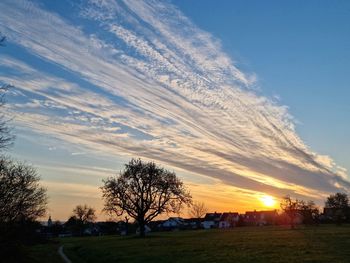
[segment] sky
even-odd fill
[[[350,185],[349,104],[350,92],[350,2],[346,1],[202,1],[136,1],[130,0],[44,1],[5,0],[0,2],[0,30],[7,38],[6,47],[0,48],[0,84],[8,83],[14,86],[7,94],[6,114],[11,116],[16,136],[15,144],[7,154],[35,165],[49,194],[49,213],[53,219],[66,220],[76,204],[87,204],[96,208],[99,218],[103,220],[101,193],[102,179],[117,174],[132,157],[153,161],[177,173],[189,188],[195,200],[204,202],[210,211],[242,211],[256,209],[268,209],[261,200],[270,195],[276,200],[274,208],[278,208],[278,200],[285,195],[313,201],[322,206],[325,198],[331,193],[348,191]]]

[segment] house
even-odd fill
[[[260,221],[260,213],[257,211],[247,211],[246,213],[245,211],[244,219],[244,223],[247,225],[259,225]]]
[[[101,235],[101,232],[99,226],[96,224],[91,224],[86,228],[84,229],[83,234],[83,235],[92,236],[97,236]]]
[[[276,222],[278,215],[277,210],[268,210],[266,211],[260,211],[261,223],[264,225],[272,225],[276,224]]]
[[[336,221],[340,221],[345,220],[350,218],[350,208],[333,208],[325,207],[323,211],[323,217],[327,220]]]
[[[185,228],[188,229],[197,229],[201,228],[202,224],[200,223],[202,223],[204,219],[202,218],[187,218],[189,219],[184,219],[185,224]]]
[[[217,228],[219,225],[219,223],[222,213],[218,213],[214,212],[215,213],[208,213],[206,214],[202,223],[202,227],[205,229]]]
[[[122,223],[111,221],[107,221],[103,222],[97,222],[96,224],[99,228],[100,233],[103,235],[112,235],[120,233],[121,231],[125,229],[125,224],[123,225]],[[122,222],[121,220],[120,222]]]
[[[230,228],[236,226],[239,220],[239,214],[236,212],[226,212],[221,215],[218,227],[221,228]]]
[[[179,228],[184,225],[185,222],[183,218],[179,217],[171,217],[169,218],[162,223],[162,227],[167,229],[168,228],[172,229]]]
[[[245,213],[244,219],[244,223],[247,225],[254,225],[258,226],[265,225],[275,224],[276,220],[278,215],[276,210],[264,211],[259,211],[253,210],[255,211],[249,211]]]
[[[185,228],[185,221],[183,218],[179,217],[171,217],[164,221],[163,221],[161,225],[159,226],[161,230],[169,231],[172,230],[177,230]]]
[[[152,221],[148,223],[148,226],[151,228],[152,232],[155,232],[163,230],[162,227],[162,226],[165,221],[166,220],[154,220],[156,221]]]

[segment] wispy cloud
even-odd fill
[[[210,177],[236,189],[255,192],[265,192],[276,195],[289,194],[318,198],[335,191],[345,191],[350,186],[344,169],[336,165],[330,157],[321,156],[309,149],[296,133],[293,118],[288,112],[288,108],[256,93],[253,88],[255,76],[241,71],[233,60],[222,51],[219,40],[198,28],[174,6],[168,2],[150,1],[90,1],[79,8],[81,24],[73,23],[52,12],[43,9],[39,5],[20,0],[1,2],[0,29],[7,35],[9,40],[23,48],[37,59],[65,73],[57,76],[53,70],[40,70],[35,66],[10,56],[0,61],[0,66],[8,72],[1,80],[12,83],[23,92],[17,95],[14,111],[19,113],[15,120],[33,130],[52,135],[66,141],[111,154],[122,153],[149,158],[191,173]],[[83,26],[87,20],[97,28],[93,33]]]

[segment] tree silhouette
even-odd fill
[[[75,225],[75,228],[78,229],[79,235],[82,235],[85,227],[90,223],[94,222],[96,218],[95,213],[95,209],[89,207],[85,204],[86,205],[77,205],[73,210],[73,216],[71,217],[71,221],[73,221]]]
[[[325,207],[332,210],[333,218],[333,220],[335,220],[337,224],[341,224],[344,220],[345,218],[349,216],[349,209],[350,211],[349,200],[348,195],[344,193],[337,193],[333,195],[330,195],[327,199],[325,203]]]
[[[288,217],[290,221],[290,225],[293,230],[295,227],[295,222],[298,216],[299,214],[300,216],[300,201],[297,199],[293,200],[289,197],[291,196],[285,196],[282,200],[280,204],[280,206],[281,208]]]
[[[196,218],[200,218],[204,216],[207,213],[207,209],[204,203],[202,202],[194,202],[191,206],[189,212],[190,216]]]
[[[5,101],[4,98],[6,91],[12,86],[8,85],[3,85],[5,86],[0,87],[0,151],[1,151],[8,148],[8,147],[12,145],[14,138],[14,137],[11,133],[11,129],[8,125],[8,118],[5,117],[4,108]]]
[[[2,262],[21,262],[22,253],[20,248],[22,244],[32,243],[38,241],[39,237],[37,231],[40,227],[40,223],[35,220],[45,215],[47,202],[46,189],[42,188],[39,183],[39,176],[34,168],[23,163],[13,161],[2,156],[0,159],[0,257]]]
[[[9,147],[12,143],[15,137],[11,134],[11,130],[8,126],[8,120],[9,119],[5,118],[4,109],[5,100],[4,98],[6,91],[12,86],[10,85],[5,84],[5,85],[0,86],[0,151],[5,149]],[[0,33],[0,46],[4,46],[4,43],[6,39],[7,38]]]
[[[313,201],[310,201],[306,202],[302,200],[299,203],[299,209],[300,213],[303,218],[303,223],[309,225],[317,223],[319,218],[319,210],[318,208]]]
[[[337,193],[333,195],[331,195],[329,196],[326,201],[325,206],[328,208],[342,209],[346,209],[349,208],[349,199],[346,193]]]
[[[196,218],[196,222],[197,228],[200,228],[201,222],[201,218],[207,213],[207,209],[204,203],[202,202],[194,202],[191,206],[189,212],[190,216],[194,218]]]
[[[31,166],[23,163],[15,162],[7,158],[2,158],[0,161],[0,223],[9,223],[25,221],[34,221],[45,214],[47,202],[46,189],[40,186],[39,182],[40,178],[37,174],[36,170]]]
[[[95,209],[89,207],[85,204],[86,205],[77,205],[76,208],[73,209],[73,213],[76,218],[82,223],[84,224],[92,222],[96,219],[95,213]]]
[[[153,162],[144,162],[139,159],[132,159],[129,163],[125,165],[125,169],[117,176],[108,178],[102,182],[105,184],[101,187],[105,204],[104,211],[117,214],[118,217],[126,213],[132,218],[136,220],[140,229],[140,236],[145,236],[145,225],[157,216],[163,213],[168,212],[179,213],[183,205],[191,203],[191,196],[180,179],[176,175],[176,174],[158,166]]]

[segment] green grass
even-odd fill
[[[61,263],[63,262],[59,256],[57,252],[59,245],[60,247],[60,242],[56,241],[51,241],[51,242],[44,244],[40,244],[33,246],[29,246],[22,248],[22,258],[26,258],[24,260],[12,261],[15,262],[23,262],[40,263],[44,262],[57,263]]]
[[[101,237],[65,238],[58,240],[63,244],[66,255],[74,262],[194,262],[252,262],[256,263],[263,262],[333,262],[350,262],[350,226],[321,226],[317,227],[307,227],[294,230],[281,227],[247,227],[228,230],[207,230],[159,233],[152,234],[146,238],[107,236]]]

